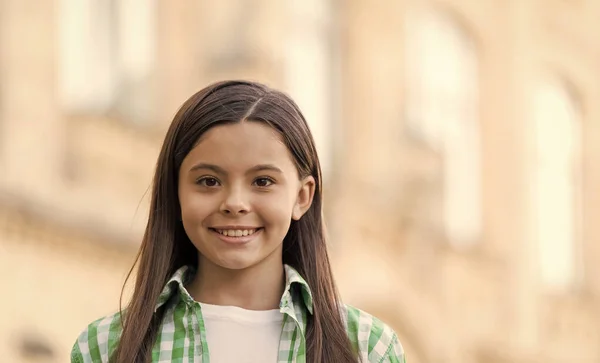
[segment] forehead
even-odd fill
[[[184,165],[188,163],[207,162],[217,164],[222,167],[237,168],[249,168],[259,164],[274,164],[281,168],[295,168],[289,152],[279,132],[263,122],[253,121],[240,122],[220,125],[213,127],[203,134],[198,143],[190,152],[184,161]]]

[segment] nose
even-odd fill
[[[236,187],[230,189],[226,195],[221,205],[220,211],[224,214],[229,215],[236,215],[245,214],[249,212],[249,204],[245,195],[244,189],[240,187]]]

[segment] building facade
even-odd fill
[[[241,3],[183,1],[0,0],[0,270],[5,296],[0,305],[6,313],[0,325],[0,356],[11,362],[66,362],[75,338],[88,322],[117,309],[121,287],[134,259],[148,211],[148,190],[163,134],[181,102],[209,82],[225,78],[251,78],[287,90],[304,110],[315,135],[326,176],[326,213],[333,261],[340,290],[346,301],[378,316],[398,330],[410,363],[448,362],[497,363],[597,362],[600,358],[600,264],[600,230],[594,222],[600,213],[600,107],[594,102],[600,95],[600,42],[597,38],[600,5],[593,1],[504,1],[414,0],[369,2],[248,0]]]

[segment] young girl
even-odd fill
[[[283,363],[405,362],[403,350],[394,331],[371,315],[343,304],[338,296],[331,270],[323,231],[321,173],[314,142],[306,122],[297,105],[285,94],[256,83],[241,81],[228,81],[210,85],[187,100],[176,115],[168,131],[158,159],[153,186],[149,219],[137,258],[139,264],[133,296],[125,310],[91,323],[79,337],[72,350],[71,362],[117,362]]]

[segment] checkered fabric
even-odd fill
[[[185,288],[186,284],[194,274],[194,268],[185,266],[179,269],[168,282],[159,297],[155,310],[164,305],[165,310],[163,320],[152,351],[152,362],[164,363],[179,362],[210,363],[210,357],[205,328],[200,304],[193,299]],[[285,265],[286,285],[280,304],[280,311],[284,316],[279,348],[278,363],[306,363],[306,341],[305,336],[307,316],[313,312],[312,295],[307,283],[292,266]],[[349,339],[363,362],[392,363],[405,363],[404,352],[395,332],[377,318],[351,306],[344,305],[342,311]],[[117,346],[122,328],[119,313],[93,321],[80,335],[72,348],[71,363],[108,363],[109,358]]]

